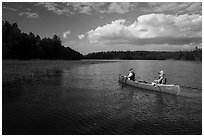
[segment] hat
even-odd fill
[[[130,68],[129,71],[132,71],[134,69]]]
[[[159,73],[159,74],[164,75],[166,75],[163,73],[165,72],[161,70]]]

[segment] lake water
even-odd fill
[[[2,119],[3,127],[3,134],[92,134],[119,134],[126,135],[141,134],[145,135],[152,134],[192,134],[202,134],[202,62],[172,61],[149,61],[133,60],[131,61],[108,61],[100,63],[76,65],[73,63],[71,68],[51,78],[33,83],[16,86],[3,89]],[[118,82],[118,74],[127,74],[129,68],[133,68],[136,74],[136,79],[140,80],[151,81],[158,77],[157,71],[164,70],[168,79],[167,83],[172,83],[181,85],[182,89],[180,96],[154,92],[123,85]]]

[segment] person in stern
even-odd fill
[[[132,68],[129,69],[129,74],[126,76],[124,77],[129,80],[135,81],[135,74]]]
[[[166,76],[165,75],[164,71],[161,70],[158,74],[159,74],[159,79],[158,80],[154,80],[153,82],[154,86],[156,84],[166,84],[167,80]]]

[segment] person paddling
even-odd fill
[[[165,75],[164,71],[161,70],[158,74],[159,74],[159,79],[158,80],[154,80],[154,83],[157,84],[166,84],[167,80],[166,76]]]
[[[125,77],[129,80],[135,81],[135,74],[132,68],[130,69],[129,70],[129,74],[126,76]]]

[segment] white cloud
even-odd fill
[[[67,31],[63,33],[63,38],[66,39],[67,38],[67,34],[68,35],[71,33],[68,29]]]
[[[82,33],[81,35],[78,35],[79,40],[80,39],[83,39],[85,37]]]
[[[100,40],[101,39],[105,40],[108,39],[106,40],[113,38],[122,37],[123,33],[122,31],[123,31],[125,27],[124,22],[125,24],[125,20],[119,19],[121,20],[112,21],[111,24],[108,24],[102,27],[98,27],[94,30],[89,31],[88,34],[88,38],[89,38],[91,42],[96,42]]]
[[[39,15],[37,13],[25,12],[20,12],[19,15],[22,16],[24,15],[25,16],[28,18],[35,19],[39,18]]]
[[[167,43],[172,45],[175,44],[181,44],[181,45],[190,43],[195,42],[200,42],[202,37],[202,15],[197,14],[189,15],[187,14],[178,16],[174,15],[156,14],[146,14],[148,15],[143,15],[139,17],[138,18],[135,22],[130,25],[126,25],[126,20],[122,20],[122,19],[114,21],[113,21],[109,24],[105,25],[101,27],[98,27],[94,30],[92,30],[87,33],[89,38],[90,42],[101,42],[115,44],[122,44],[124,43],[137,44],[141,45],[154,43],[155,44],[162,44]]]

